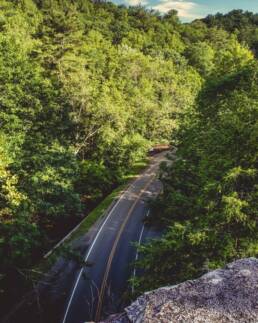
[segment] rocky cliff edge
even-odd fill
[[[258,323],[258,259],[254,258],[241,259],[227,265],[224,269],[220,269],[210,272],[195,280],[190,280],[174,286],[161,288],[147,293],[139,297],[136,301],[126,308],[124,313],[111,317],[104,322],[109,323],[126,323],[130,322],[137,323],[164,323],[162,322],[181,323]]]

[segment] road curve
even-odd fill
[[[141,242],[149,238],[155,237],[158,233],[153,229],[144,227],[143,220],[148,214],[147,199],[158,194],[162,187],[157,178],[160,163],[166,159],[164,152],[153,157],[150,165],[127,189],[116,202],[103,220],[96,234],[85,255],[85,261],[91,263],[92,267],[82,267],[78,273],[73,287],[65,305],[62,323],[82,323],[93,320],[97,321],[113,312],[118,312],[126,303],[126,291],[128,291],[128,279],[136,272],[131,264],[138,256],[133,242]]]

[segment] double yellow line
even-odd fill
[[[112,261],[114,257],[115,253],[119,240],[126,225],[136,205],[141,198],[141,197],[153,180],[155,176],[152,176],[151,178],[144,187],[141,191],[140,195],[138,197],[133,204],[129,210],[127,215],[122,224],[119,230],[113,245],[107,264],[106,270],[103,278],[99,295],[98,300],[97,308],[95,317],[95,321],[98,322],[101,318],[101,313],[103,304],[103,300],[107,281],[108,277],[111,267]]]

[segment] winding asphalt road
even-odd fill
[[[160,192],[162,188],[161,183],[158,181],[157,176],[159,164],[166,159],[164,152],[153,157],[151,164],[127,189],[114,204],[99,226],[98,230],[85,255],[85,260],[93,265],[92,266],[82,268],[78,273],[65,307],[62,323],[82,323],[93,320],[98,321],[107,315],[121,310],[126,304],[126,294],[129,290],[128,279],[136,273],[132,263],[138,256],[133,242],[142,242],[146,239],[156,237],[159,233],[152,229],[145,226],[143,222],[149,211],[146,201]]]

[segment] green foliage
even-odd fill
[[[137,280],[138,291],[149,289],[162,285],[177,283],[197,276],[209,269],[217,268],[235,259],[243,257],[257,256],[258,238],[257,214],[258,210],[257,197],[257,143],[258,95],[257,76],[258,66],[256,62],[234,74],[216,81],[208,82],[201,93],[195,109],[189,112],[191,119],[186,115],[178,131],[178,145],[177,158],[173,165],[165,167],[161,176],[164,186],[164,193],[153,206],[152,213],[150,220],[166,228],[166,232],[162,238],[139,248],[144,257],[138,262],[138,267],[145,268],[145,274]]]
[[[189,223],[189,208],[194,215],[201,213],[206,208],[216,208],[215,202],[209,200],[205,206],[200,202],[207,199],[199,195],[216,196],[223,187],[233,187],[224,193],[220,200],[224,218],[231,223],[233,214],[238,214],[238,224],[248,223],[246,230],[253,228],[245,211],[255,208],[252,199],[243,201],[234,185],[239,181],[251,182],[255,175],[253,165],[240,164],[232,165],[232,156],[228,153],[227,158],[222,158],[228,144],[232,153],[246,146],[243,123],[247,115],[243,109],[242,115],[235,114],[228,102],[220,102],[209,110],[210,101],[197,113],[194,108],[196,99],[203,85],[212,80],[223,87],[220,79],[226,74],[232,77],[254,59],[247,46],[238,42],[236,36],[201,21],[196,21],[191,24],[181,24],[174,10],[163,16],[140,6],[127,8],[104,2],[81,1],[35,0],[9,1],[1,0],[0,24],[0,198],[0,255],[3,260],[0,265],[1,288],[2,294],[1,304],[9,304],[20,294],[8,288],[11,280],[16,278],[22,294],[24,283],[19,280],[19,272],[33,265],[42,254],[72,226],[81,219],[82,214],[119,184],[137,161],[141,160],[153,143],[166,142],[185,142],[191,149],[184,149],[183,162],[177,164],[181,172],[175,173],[175,183],[184,185],[184,190],[175,190],[167,195],[174,198],[169,201],[162,200],[160,209],[165,209],[159,222],[173,225],[166,207],[177,211]],[[172,230],[176,233],[189,232],[189,243],[197,246],[208,239],[206,233],[201,230],[191,231],[191,224],[182,223],[177,219],[178,226]],[[201,151],[210,143],[216,148],[219,142],[225,143],[216,154],[216,163],[210,164],[208,158],[202,158]],[[232,101],[241,102],[252,111],[253,106],[245,92],[238,91]],[[203,115],[203,124],[214,124],[205,143],[202,136],[207,129],[201,127],[196,114]],[[239,147],[229,142],[233,132],[241,133]],[[224,115],[223,132],[216,128],[213,119],[218,120]],[[252,131],[249,144],[254,145],[258,132]],[[256,250],[257,246],[250,239],[249,250]],[[244,153],[251,159],[252,154],[247,147]],[[226,170],[221,178],[220,167]],[[194,159],[195,163],[188,162],[188,157]],[[182,183],[182,177],[191,182]],[[203,191],[199,191],[199,185],[203,185]],[[198,146],[199,139],[203,146]]]
[[[210,45],[205,42],[198,42],[193,44],[193,46],[189,47],[188,50],[187,55],[189,59],[190,64],[196,68],[200,73],[201,74],[207,76],[214,70],[215,51],[214,50]]]
[[[201,20],[209,27],[217,27],[225,30],[229,32],[237,35],[239,41],[247,45],[254,51],[257,57],[258,51],[258,15],[251,12],[240,10],[234,10],[224,15],[220,13],[214,15],[210,15]]]

